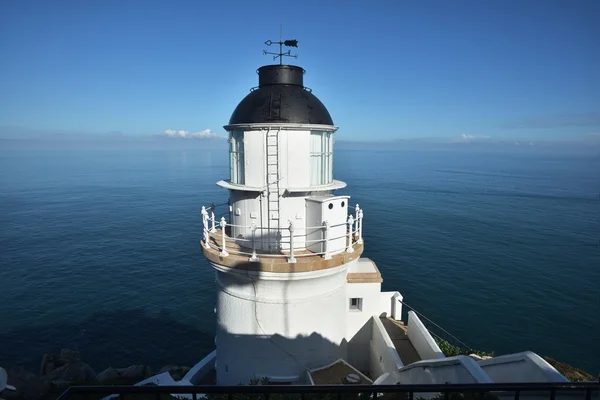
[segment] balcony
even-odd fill
[[[331,225],[325,220],[318,226],[308,227],[302,226],[297,229],[291,221],[285,228],[270,228],[253,225],[245,226],[229,224],[223,215],[219,220],[215,215],[215,207],[202,207],[203,227],[203,236],[201,242],[204,255],[213,263],[228,267],[267,272],[307,272],[337,267],[360,257],[364,247],[362,236],[363,211],[356,205],[354,215],[349,215],[346,223]],[[249,237],[239,235],[233,236],[232,232],[250,232]]]

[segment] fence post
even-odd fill
[[[324,246],[324,256],[323,256],[325,260],[331,259],[331,255],[329,253],[329,242],[328,244],[329,236],[329,225],[328,221],[324,221],[323,223],[324,229],[324,236],[323,240]]]
[[[294,246],[293,237],[294,231],[293,222],[289,220],[290,243],[290,256],[288,259],[288,263],[296,263],[296,260],[294,256]]]
[[[220,254],[221,257],[227,257],[229,254],[226,249],[226,239],[225,234],[226,222],[224,217],[222,217],[220,222],[220,226],[222,231],[222,248]]]
[[[252,222],[251,226],[250,226],[252,234],[252,255],[249,259],[249,261],[254,262],[258,262],[259,260],[259,258],[257,256],[256,251],[255,236],[256,226],[255,222]]]
[[[363,220],[363,210],[361,209],[359,213],[359,218],[357,223],[358,229],[358,239],[357,243],[362,244],[363,242],[362,234]]]
[[[211,214],[212,226],[210,230],[211,234],[212,233],[216,232],[215,225],[215,215],[214,213],[215,207],[214,203],[212,203],[210,209],[211,207]]]
[[[358,220],[359,216],[359,214],[360,208],[358,202],[355,207],[355,220]]]
[[[203,227],[203,245],[206,249],[210,248],[209,242],[208,227],[208,214],[204,206],[202,206],[201,215],[202,213]]]
[[[348,245],[346,251],[348,253],[352,253],[354,250],[352,246],[352,228],[354,223],[354,219],[352,215],[350,215],[347,222],[348,226],[348,237],[347,242],[348,240]]]

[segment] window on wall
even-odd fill
[[[362,298],[350,298],[350,302],[349,307],[350,310],[361,311],[362,309]]]
[[[232,131],[229,136],[230,150],[230,171],[231,183],[240,184],[245,184],[244,157],[244,152],[243,131]]]
[[[310,137],[311,164],[310,168],[311,178],[311,185],[323,185],[332,183],[333,179],[333,133],[331,132],[312,131]]]

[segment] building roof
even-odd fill
[[[259,68],[259,86],[251,91],[238,105],[230,118],[229,125],[263,123],[289,123],[333,126],[333,121],[328,111],[321,101],[308,89],[303,86],[303,75],[305,71],[300,67],[288,65],[270,65]]]

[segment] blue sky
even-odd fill
[[[0,2],[0,124],[5,130],[58,131],[79,134],[121,132],[126,135],[155,135],[169,129],[199,132],[208,129],[220,135],[237,103],[257,84],[256,67],[274,62],[262,54],[265,39],[278,40],[281,21],[285,38],[299,40],[298,59],[290,61],[306,69],[305,83],[325,103],[340,129],[338,138],[357,140],[427,139],[458,140],[542,140],[599,137],[600,127],[600,2],[595,0],[385,1],[150,1],[47,1],[5,0]]]

